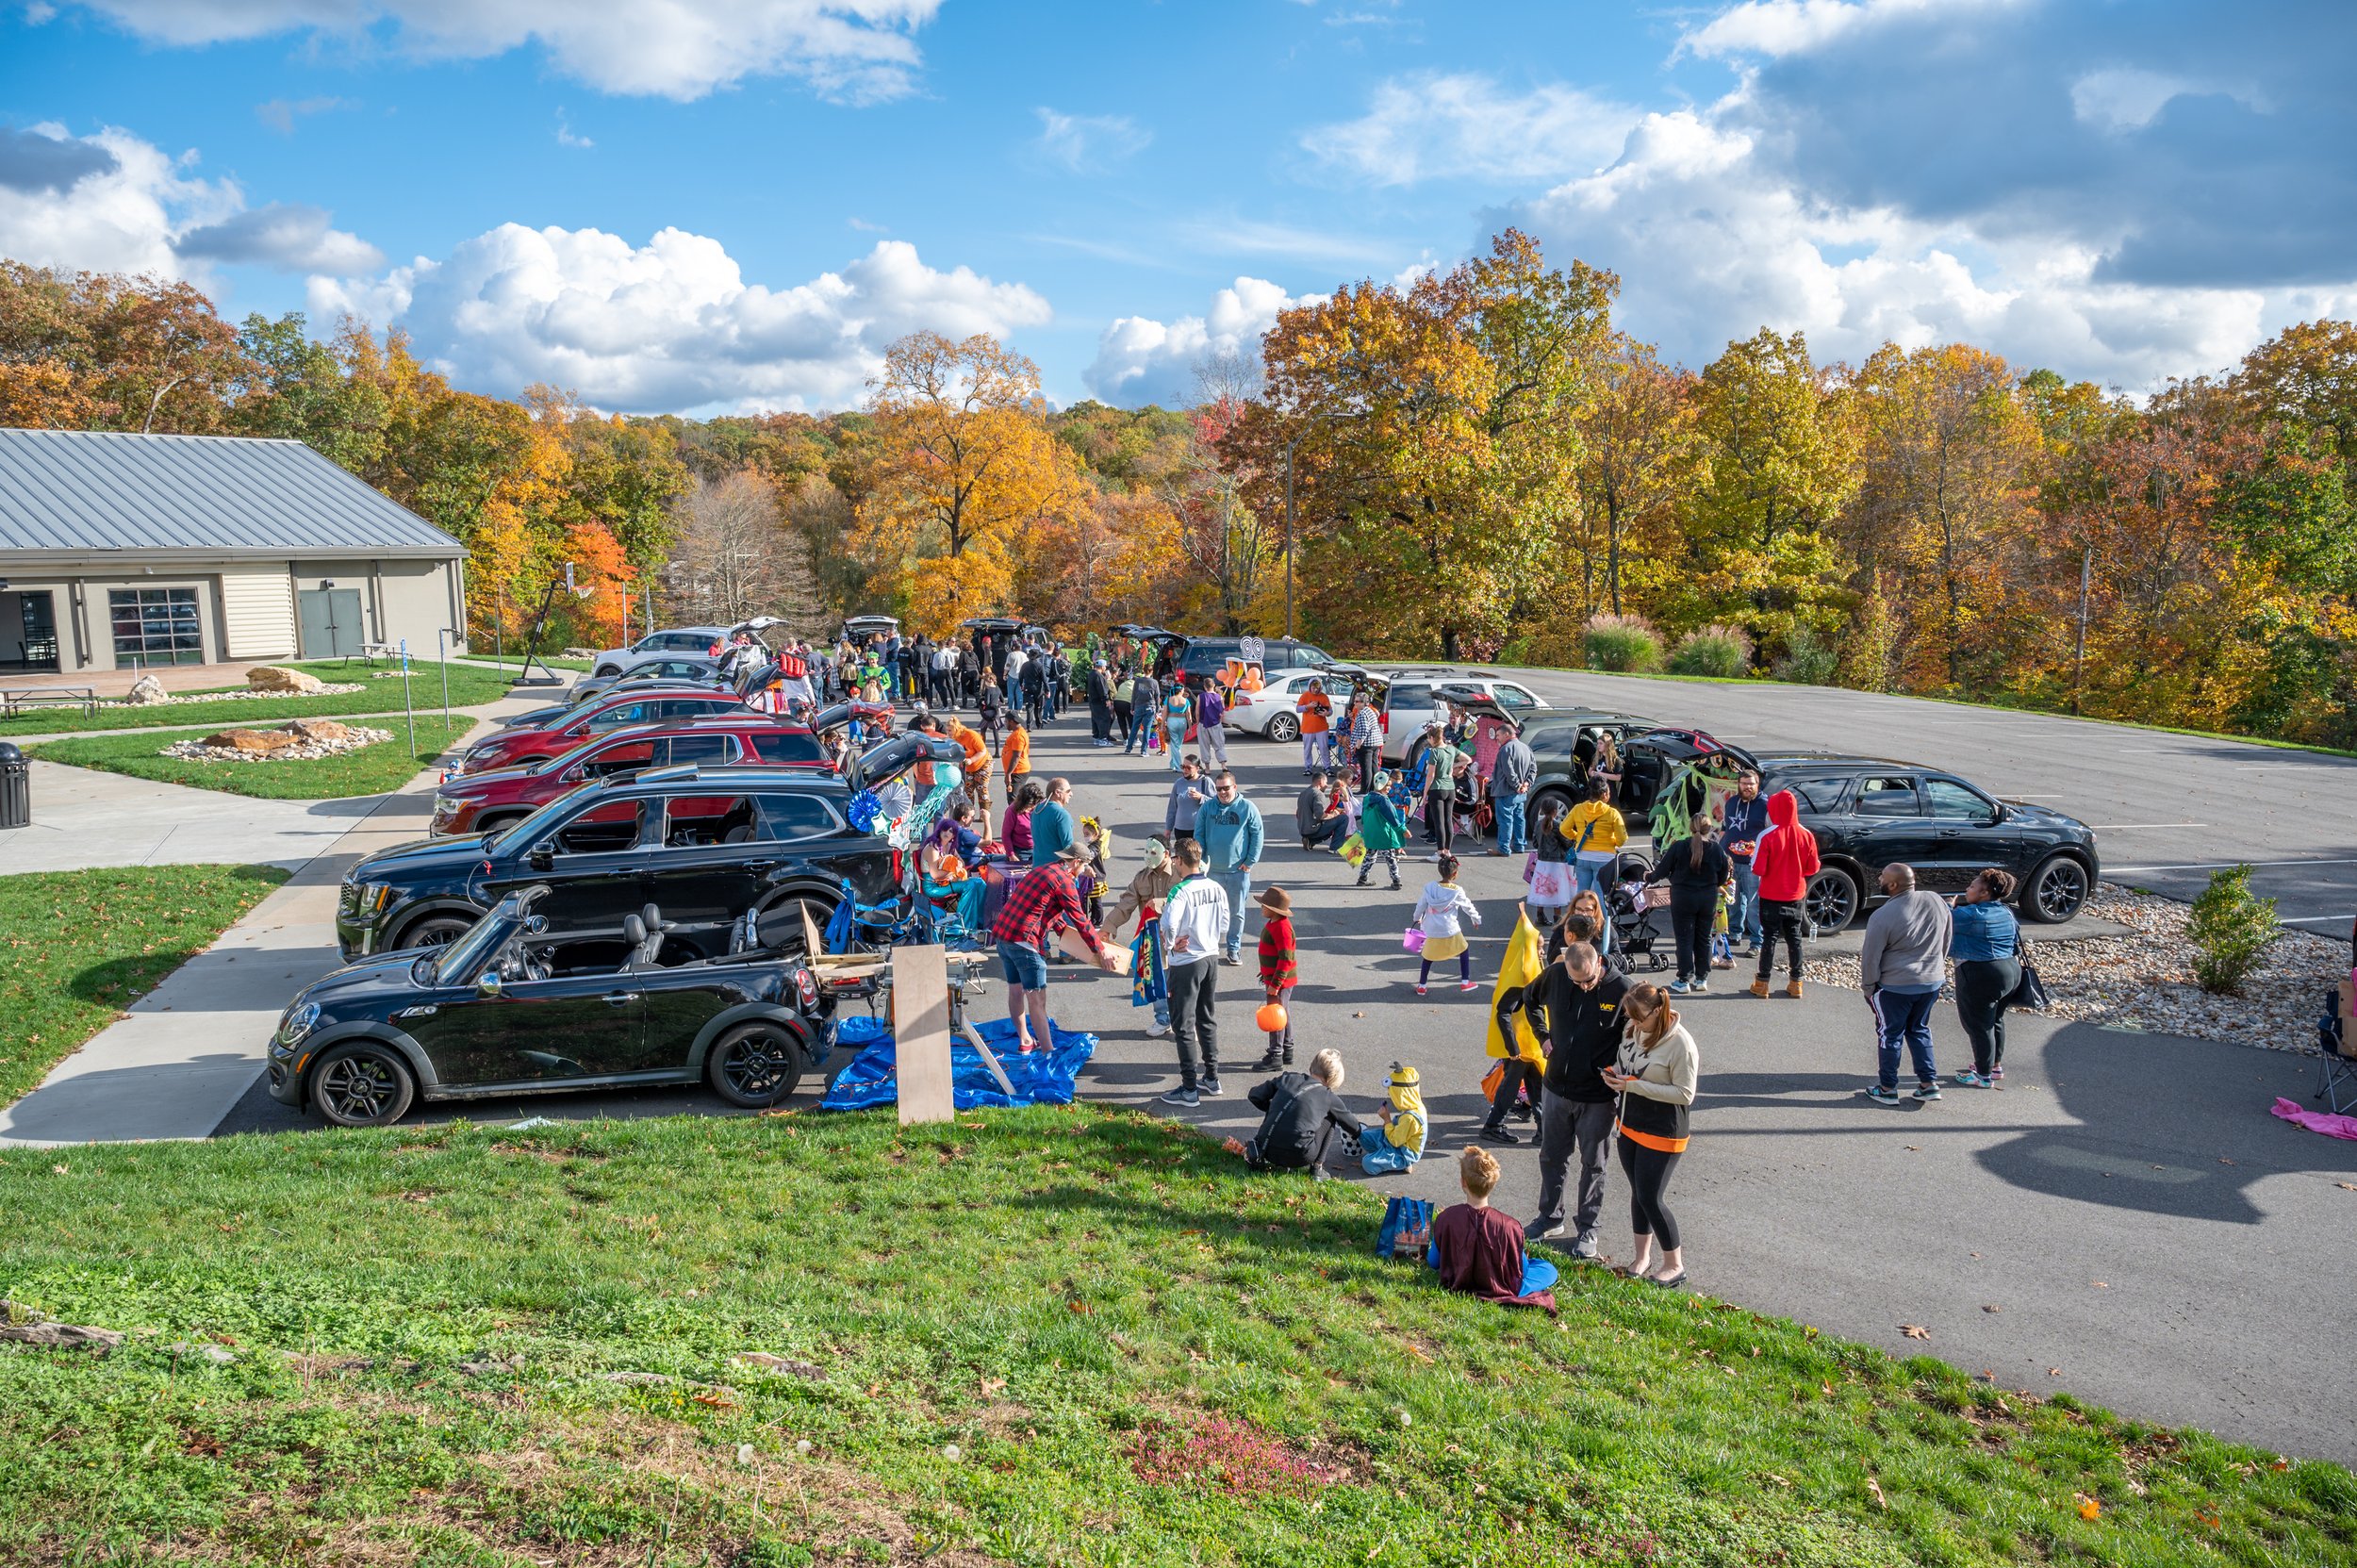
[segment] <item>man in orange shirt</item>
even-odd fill
[[[988,746],[979,732],[952,718],[944,721],[946,737],[959,744],[965,753],[963,784],[964,792],[976,807],[981,820],[988,822],[990,811],[988,785],[990,756]]]
[[[1311,680],[1296,701],[1302,739],[1303,770],[1307,776],[1330,766],[1331,702],[1324,691],[1322,680]]]

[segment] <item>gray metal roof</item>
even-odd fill
[[[287,439],[103,433],[0,428],[0,552],[280,554],[464,555],[463,545],[301,442]]]

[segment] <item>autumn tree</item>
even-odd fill
[[[717,480],[699,478],[674,504],[674,546],[663,579],[666,609],[676,619],[726,626],[762,613],[780,615],[798,632],[815,635],[824,631],[804,540],[791,526],[774,483],[758,470],[745,469]]]
[[[1624,555],[1633,536],[1654,559],[1673,559],[1673,503],[1702,479],[1694,378],[1689,373],[1662,366],[1652,346],[1617,333],[1593,369],[1593,393],[1580,421],[1580,479],[1588,516],[1603,539],[1604,602],[1612,614],[1624,613],[1623,588]],[[1583,559],[1583,584],[1596,569],[1592,557]]]

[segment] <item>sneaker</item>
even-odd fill
[[[1149,1037],[1168,1037],[1172,1032],[1172,1026],[1166,1022],[1149,1024],[1146,1031]]]
[[[1467,979],[1460,982],[1459,992],[1470,992],[1475,990],[1480,982],[1472,979]]]
[[[1484,1125],[1475,1135],[1480,1142],[1518,1146],[1525,1140],[1502,1126]]]
[[[1534,1243],[1558,1238],[1565,1233],[1566,1228],[1560,1220],[1549,1224],[1534,1219],[1525,1226],[1525,1242]]]
[[[1277,1071],[1286,1064],[1281,1052],[1276,1049],[1270,1049],[1249,1070],[1262,1072]]]
[[[1894,1105],[1899,1104],[1899,1097],[1894,1088],[1886,1088],[1878,1083],[1864,1090],[1865,1097],[1880,1104]]]
[[[1390,890],[1395,892],[1404,891],[1404,884],[1401,881],[1394,880],[1390,884]]]
[[[1201,1097],[1197,1089],[1182,1086],[1167,1092],[1159,1097],[1161,1102],[1180,1107],[1195,1107],[1199,1105]]]
[[[2005,1074],[2003,1066],[2001,1062],[1993,1066],[1988,1076],[1993,1080],[2002,1080]]]
[[[1420,982],[1415,985],[1415,994],[1422,997],[1427,993],[1427,986],[1425,982]]]
[[[1508,1114],[1510,1118],[1523,1122],[1534,1122],[1537,1118],[1537,1111],[1528,1104],[1517,1102]]]
[[[1356,880],[1355,886],[1360,888],[1364,888],[1369,886],[1369,882],[1367,877],[1362,874]]]
[[[1217,1097],[1223,1092],[1221,1081],[1215,1072],[1203,1078],[1200,1082],[1199,1093],[1201,1097]]]
[[[1681,979],[1672,982],[1667,988],[1670,994],[1682,996],[1690,993],[1693,987],[1688,981]]]
[[[1942,1098],[1941,1090],[1937,1081],[1921,1083],[1913,1093],[1912,1098],[1920,1101],[1937,1100]]]
[[[1994,1088],[1993,1080],[1984,1077],[1972,1070],[1967,1069],[1953,1075],[1952,1081],[1957,1086],[1971,1088]]]
[[[1698,978],[1691,984],[1689,988],[1689,994],[1706,994],[1709,991],[1706,979]]]
[[[1568,1251],[1571,1257],[1580,1261],[1596,1261],[1600,1256],[1597,1240],[1592,1234],[1576,1236]]]
[[[1222,966],[1236,966],[1241,965],[1241,959],[1238,954],[1228,953],[1222,956],[1219,961]]]

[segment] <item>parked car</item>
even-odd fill
[[[672,953],[670,924],[657,906],[630,914],[623,923],[627,952],[619,962],[575,962],[583,955],[551,939],[536,908],[548,892],[536,884],[506,894],[458,940],[429,949],[375,954],[335,971],[300,991],[282,1015],[268,1050],[267,1083],[272,1098],[345,1127],[396,1122],[417,1102],[605,1087],[705,1084],[736,1107],[770,1107],[790,1098],[810,1073],[823,1068],[833,1048],[832,1004],[802,962],[758,949],[702,959]]]
[[[679,950],[714,957],[727,950],[729,926],[750,910],[764,923],[764,945],[788,947],[799,941],[800,904],[823,923],[838,903],[847,882],[863,903],[898,892],[906,867],[883,839],[849,825],[849,805],[855,788],[879,786],[923,760],[957,764],[964,754],[954,743],[914,734],[884,742],[856,760],[852,775],[808,767],[661,767],[587,781],[502,832],[431,838],[389,848],[362,859],[343,878],[337,915],[338,950],[347,960],[379,951],[440,945],[460,936],[507,892],[538,882],[551,889],[536,909],[556,937],[603,942],[617,962],[625,950],[624,917],[652,900],[677,919]]]
[[[864,648],[868,638],[879,635],[888,638],[898,635],[899,622],[898,619],[887,615],[861,615],[846,618],[841,629],[841,637]]]
[[[1175,634],[1162,633],[1159,638],[1167,643],[1184,643],[1177,658],[1177,670],[1187,676],[1206,678],[1223,671],[1229,660],[1242,658],[1242,638],[1230,636],[1180,637]],[[1265,678],[1282,671],[1324,669],[1337,662],[1322,649],[1291,638],[1263,639],[1261,663]]]
[[[707,626],[666,629],[641,637],[627,648],[601,652],[592,662],[592,676],[611,678],[651,662],[680,655],[708,656],[713,646],[729,635],[730,628]]]
[[[832,765],[821,737],[805,725],[741,707],[730,714],[695,716],[594,734],[552,757],[535,763],[446,778],[436,789],[430,833],[438,835],[497,832],[587,781],[638,769],[690,766],[725,767],[733,765],[829,767]]]
[[[1436,685],[1454,685],[1474,688],[1492,698],[1508,717],[1525,723],[1547,717],[1549,704],[1526,686],[1485,671],[1419,668],[1390,671],[1380,708],[1384,725],[1383,755],[1386,762],[1398,762],[1412,767],[1426,745],[1424,726],[1442,715],[1434,692]]]
[[[466,750],[449,768],[450,778],[542,763],[601,734],[624,727],[749,711],[734,694],[701,688],[645,692],[635,687],[600,692],[579,704],[534,711],[529,722],[512,722]]]
[[[1300,726],[1295,702],[1311,681],[1323,678],[1322,670],[1304,669],[1268,675],[1260,692],[1239,692],[1228,704],[1224,728],[1232,733],[1256,736],[1281,743],[1293,743],[1300,738]],[[1338,722],[1348,690],[1332,691],[1330,680],[1328,695],[1334,698]]]
[[[673,654],[645,661],[619,674],[591,674],[578,678],[570,689],[568,701],[576,703],[619,685],[654,684],[697,685],[727,689],[732,685],[718,660],[708,656]]]
[[[1880,900],[1879,872],[1893,862],[1912,866],[1920,888],[1950,895],[1961,894],[1983,867],[2003,867],[2019,881],[2017,907],[2025,920],[2046,924],[2068,920],[2084,905],[2101,873],[2095,832],[2076,819],[2034,803],[2000,801],[1952,771],[1883,759],[1809,751],[1746,751],[1692,729],[1659,728],[1634,734],[1626,742],[1620,807],[1638,836],[1645,833],[1644,817],[1677,765],[1712,752],[1761,773],[1763,792],[1791,789],[1803,821],[1817,836],[1822,867],[1806,891],[1807,916],[1819,931],[1841,930]],[[1571,777],[1560,765],[1568,725],[1545,725],[1525,733],[1541,757],[1541,782],[1530,805],[1533,825],[1574,797]]]

